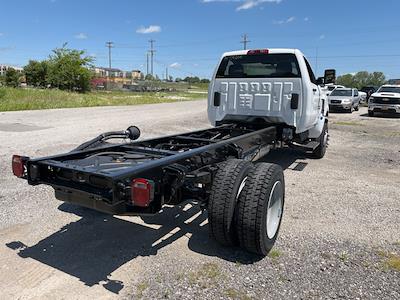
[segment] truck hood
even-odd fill
[[[350,100],[353,98],[350,96],[330,96],[329,95],[328,100]]]
[[[400,93],[395,93],[381,92],[383,93],[376,92],[371,95],[372,97],[376,97],[393,98],[400,98]]]

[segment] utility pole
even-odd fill
[[[149,39],[150,46],[150,50],[149,50],[151,61],[151,75],[154,76],[153,70],[154,70],[153,68],[154,54],[156,51],[154,49],[154,44],[155,40],[151,39],[150,41]]]
[[[149,73],[149,52],[147,52],[146,55],[147,56],[146,67],[147,70],[146,75],[150,74]]]
[[[316,51],[315,64],[316,73],[316,77],[318,77],[318,47],[316,47]]]
[[[242,37],[242,41],[239,43],[243,43],[244,49],[245,51],[247,48],[247,44],[251,42],[252,41],[248,40],[248,35],[246,34],[245,33]]]
[[[168,67],[166,67],[166,81],[167,83],[169,79],[168,76]]]
[[[114,43],[109,41],[110,42],[106,42],[106,47],[108,47],[109,51],[109,66],[108,79],[110,78],[112,63],[111,50],[114,46]]]

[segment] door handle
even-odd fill
[[[313,92],[316,92],[318,90],[315,88],[314,87]]]

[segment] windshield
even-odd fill
[[[366,92],[367,93],[371,91],[373,91],[371,92],[375,91],[375,88],[371,87],[364,87],[360,90],[363,92]]]
[[[381,87],[378,92],[383,93],[400,93],[400,87]]]
[[[258,54],[256,55],[242,55],[228,56],[224,57],[218,69],[216,77],[219,78],[291,78],[295,77],[296,78],[301,76],[297,60],[295,54]]]
[[[329,86],[328,89],[330,91],[332,91],[337,87],[333,86]]]
[[[335,90],[331,93],[331,96],[352,96],[352,90],[337,89]]]

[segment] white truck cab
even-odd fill
[[[300,140],[319,138],[327,124],[327,117],[329,108],[325,93],[321,89],[317,80],[308,61],[300,50],[294,49],[261,49],[259,50],[247,50],[228,52],[223,54],[210,83],[208,99],[208,116],[211,123],[215,125],[232,122],[262,122],[279,125],[285,129],[292,129],[293,137],[300,137]]]

